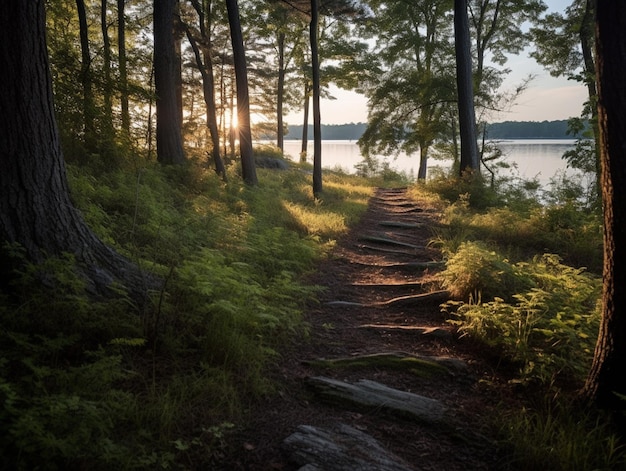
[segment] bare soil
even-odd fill
[[[507,468],[507,454],[497,444],[497,416],[516,405],[515,395],[506,381],[507,369],[481,347],[459,337],[440,309],[441,299],[428,300],[420,303],[391,303],[387,305],[374,305],[394,298],[439,290],[436,280],[436,266],[425,269],[401,265],[409,263],[441,261],[441,254],[428,243],[433,235],[432,228],[440,224],[440,213],[426,203],[409,199],[404,189],[379,189],[370,201],[369,207],[358,225],[337,242],[332,254],[319,265],[309,282],[326,287],[315,304],[311,303],[305,315],[310,328],[309,336],[286,346],[272,373],[280,392],[252,405],[247,424],[236,431],[231,450],[217,468],[231,470],[295,470],[299,467],[291,462],[281,446],[283,440],[304,424],[322,427],[339,422],[345,423],[370,435],[417,470],[490,470]],[[366,378],[388,386],[439,400],[449,409],[451,420],[443,425],[426,425],[386,415],[381,411],[357,409],[349,406],[325,403],[307,387],[305,378],[320,375],[351,382]],[[321,370],[308,365],[307,361],[322,358],[328,359],[386,352],[404,352],[415,355],[457,358],[467,363],[468,371],[423,378],[408,373],[374,368]],[[383,236],[418,248],[372,240]],[[334,301],[356,302],[362,305],[327,305]],[[418,328],[436,328],[430,335]]]

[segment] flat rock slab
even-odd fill
[[[444,422],[446,408],[440,401],[408,392],[397,390],[376,382],[363,379],[353,384],[321,376],[308,378],[307,382],[321,397],[331,401],[348,403],[367,409],[381,410],[397,416],[431,424]]]
[[[300,425],[295,432],[284,440],[283,447],[288,454],[292,462],[299,466],[299,471],[410,471],[412,468],[397,456],[382,447],[376,439],[365,433],[342,423],[326,428],[319,428],[308,425]]]

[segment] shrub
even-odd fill
[[[579,379],[584,377],[593,353],[600,317],[599,310],[600,280],[578,269],[561,264],[558,257],[548,254],[536,258],[530,263],[517,263],[514,269],[500,272],[518,280],[508,282],[516,289],[508,290],[505,282],[502,289],[504,293],[516,292],[507,300],[497,296],[486,298],[479,295],[467,303],[450,303],[444,306],[444,310],[454,313],[454,319],[450,321],[458,326],[460,332],[478,339],[498,349],[504,357],[520,365],[520,373],[524,379],[537,379],[545,383],[562,374]],[[495,262],[488,265],[491,269],[482,271],[487,278],[493,279],[492,273],[502,266],[503,262],[494,255],[490,255]],[[468,263],[468,279],[473,279],[477,287],[484,281],[477,279],[473,263]],[[460,260],[453,268],[459,277],[463,266]],[[529,287],[521,289],[525,283]]]

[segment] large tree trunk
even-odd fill
[[[596,39],[596,69],[598,85],[598,113],[600,129],[602,195],[604,207],[604,272],[602,320],[593,362],[583,393],[599,405],[614,410],[624,409],[624,400],[617,395],[626,396],[626,288],[626,266],[623,262],[626,256],[626,199],[624,195],[626,187],[626,90],[623,86],[626,82],[626,3],[609,0],[597,0]]]
[[[313,95],[313,117],[314,139],[313,174],[313,193],[316,198],[320,195],[323,189],[322,178],[321,131],[320,96],[320,73],[318,47],[319,37],[318,33],[319,25],[319,0],[311,0],[310,42],[311,48],[312,75],[313,81],[312,87]]]
[[[113,281],[125,282],[134,294],[145,293],[143,278],[136,267],[100,241],[91,231],[70,201],[64,163],[60,147],[52,100],[52,90],[45,38],[45,23],[44,0],[5,0],[0,3],[0,62],[3,66],[3,72],[0,76],[0,186],[0,244],[17,243],[22,246],[29,261],[39,262],[47,257],[67,252],[74,254],[91,291],[105,293]],[[10,276],[3,247],[0,248],[0,270],[6,271],[2,276]]]
[[[467,10],[467,0],[454,0],[454,20],[458,102],[461,149],[460,170],[461,174],[469,171],[479,173],[479,159],[477,146],[473,89],[469,26]]]
[[[258,184],[252,144],[250,116],[250,107],[247,74],[247,65],[240,21],[239,16],[239,10],[237,0],[226,0],[231,36],[233,50],[237,99],[237,124],[239,132],[240,149],[243,181],[249,185],[254,185]]]
[[[183,164],[187,159],[184,154],[177,93],[176,66],[176,55],[173,20],[176,0],[154,0],[153,20],[154,24],[154,61],[157,125],[156,131],[157,151],[157,160],[162,164]]]

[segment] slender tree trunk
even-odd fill
[[[319,26],[319,0],[311,0],[310,42],[311,48],[311,53],[313,86],[313,116],[314,138],[313,175],[313,193],[316,198],[320,195],[323,189],[322,178],[321,131],[320,96],[320,76],[318,46],[318,42],[319,36],[318,32]]]
[[[277,146],[281,151],[284,151],[284,135],[283,112],[284,89],[285,77],[284,59],[285,51],[285,33],[281,30],[278,34],[278,56],[279,60],[278,71],[277,96]]]
[[[476,131],[473,86],[469,26],[467,10],[467,0],[454,0],[454,20],[458,102],[461,149],[460,170],[461,174],[470,171],[476,174],[480,172],[476,135]]]
[[[93,81],[91,71],[91,59],[88,35],[88,25],[84,0],[76,0],[79,22],[79,27],[81,51],[81,71],[80,75],[83,95],[83,105],[84,141],[87,149],[91,151],[95,150],[95,104],[93,98]]]
[[[585,11],[583,15],[579,34],[582,54],[583,54],[584,68],[585,75],[584,82],[587,88],[591,112],[591,125],[596,145],[596,182],[597,194],[600,196],[601,192],[600,141],[597,103],[597,93],[595,73],[595,62],[593,56],[593,46],[595,10],[595,4],[596,0],[586,0],[585,5]]]
[[[134,294],[143,297],[145,284],[139,271],[134,265],[101,242],[88,227],[70,200],[63,157],[61,152],[52,99],[53,95],[46,46],[44,0],[5,0],[0,3],[0,59],[3,69],[0,79],[0,185],[0,258],[0,271],[9,270],[3,250],[4,243],[18,243],[23,247],[28,261],[39,262],[48,257],[67,252],[74,254],[79,268],[92,292],[107,293],[112,281],[124,282]]]
[[[303,127],[302,132],[301,147],[300,160],[302,163],[306,162],[308,146],[308,127],[310,104],[310,89],[308,83],[305,85],[304,96],[304,108]]]
[[[604,272],[602,320],[593,363],[582,394],[600,406],[615,411],[623,410],[626,393],[626,291],[626,266],[624,262],[626,254],[626,201],[624,194],[626,187],[626,92],[624,85],[626,81],[626,3],[612,0],[598,0],[596,22],[596,74],[598,86],[598,114],[600,129],[602,191],[604,210]]]
[[[228,135],[230,154],[231,161],[234,161],[236,154],[236,144],[237,130],[235,127],[235,99],[234,97],[235,91],[231,83],[229,101],[229,112],[230,120],[228,126]]]
[[[182,134],[180,126],[179,109],[177,96],[176,63],[176,56],[173,20],[176,0],[154,0],[154,10],[153,14],[154,28],[154,62],[157,124],[156,128],[157,160],[162,164],[183,164],[186,160],[183,148]]]
[[[205,103],[207,124],[212,144],[211,156],[214,162],[216,173],[226,180],[226,173],[223,161],[220,155],[220,148],[219,135],[216,112],[214,80],[213,75],[212,61],[209,46],[203,46],[203,53],[202,53],[188,27],[186,30],[188,40],[193,50],[197,65],[202,76],[203,86],[203,94]],[[202,32],[205,28],[201,27],[201,34],[203,34],[203,42],[208,40]],[[200,23],[204,22],[204,15],[200,13]],[[201,57],[204,56],[204,61]]]
[[[178,125],[182,133],[183,125],[183,110],[184,106],[183,99],[182,59],[182,38],[184,33],[181,33],[181,29],[179,26],[179,4],[178,0],[175,0],[175,3],[173,19],[173,23],[175,58],[175,72],[174,76],[176,81],[176,90],[177,112]]]
[[[121,116],[121,127],[126,137],[130,137],[130,123],[129,102],[128,85],[127,66],[125,36],[126,31],[125,10],[125,0],[117,0],[118,26],[118,51],[119,73],[120,106]]]
[[[257,185],[258,181],[255,164],[252,143],[250,115],[250,107],[247,74],[247,65],[239,14],[239,9],[237,0],[226,0],[231,36],[233,50],[237,98],[237,123],[239,134],[242,174],[244,182],[249,185]]]
[[[103,126],[106,130],[104,138],[110,141],[114,136],[113,115],[113,83],[111,73],[111,44],[108,32],[108,5],[107,0],[101,0],[101,28],[103,39],[103,73],[104,77],[103,96],[104,105],[103,120]]]

